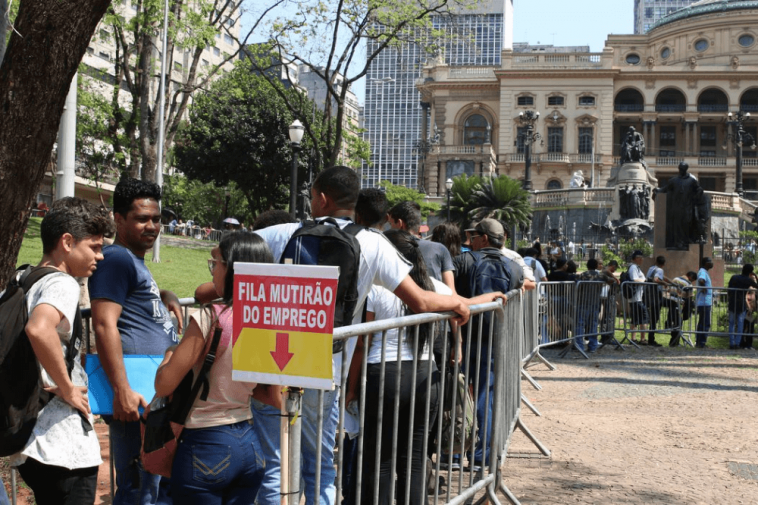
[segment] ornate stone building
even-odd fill
[[[425,159],[423,186],[429,195],[444,195],[446,178],[462,173],[505,174],[518,179],[524,178],[524,128],[519,114],[528,110],[541,112],[533,130],[542,137],[532,144],[531,178],[534,190],[567,189],[573,173],[581,169],[587,182],[594,178],[594,187],[605,187],[612,167],[618,163],[619,146],[625,132],[632,125],[645,136],[648,168],[661,184],[677,173],[677,165],[684,160],[706,190],[730,193],[735,190],[735,145],[727,112],[758,112],[758,0],[703,0],[664,18],[645,35],[610,35],[601,54],[582,51],[552,52],[543,46],[522,52],[503,49],[500,67],[451,67],[441,62],[428,65],[416,85],[432,112],[425,129],[436,125],[441,140]],[[758,187],[758,157],[745,143],[743,183],[749,197]],[[747,120],[744,129],[755,138],[757,120]]]

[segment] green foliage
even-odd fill
[[[625,262],[623,258],[616,253],[615,250],[606,244],[602,247],[601,251],[601,255],[603,259],[604,263],[608,264],[609,261],[613,260],[617,261],[620,266],[623,266]]]
[[[465,174],[453,178],[453,186],[451,190],[450,205],[450,212],[451,220],[463,227],[467,226],[469,221],[471,221],[470,213],[477,206],[474,192],[481,186],[482,180],[479,176],[473,176],[469,177]],[[447,202],[442,207],[441,212],[446,215],[448,210]]]
[[[254,217],[250,211],[247,199],[234,181],[229,183],[228,189],[211,183],[204,183],[178,175],[165,177],[164,182],[163,204],[166,208],[170,208],[185,222],[190,219],[203,226],[210,224],[215,228],[219,229],[224,218],[229,217],[235,217],[242,223],[251,223]]]
[[[435,203],[429,203],[424,201],[426,195],[416,190],[404,186],[396,185],[386,180],[382,180],[379,185],[385,188],[387,200],[390,208],[398,203],[406,201],[412,201],[420,204],[422,217],[426,219],[430,213],[433,213],[439,210],[440,206]]]
[[[214,83],[208,91],[195,97],[188,122],[181,132],[175,151],[177,168],[191,179],[224,187],[233,182],[247,200],[250,214],[255,215],[270,209],[285,209],[289,200],[290,169],[293,153],[288,134],[288,127],[295,120],[279,94],[299,94],[295,89],[272,89],[261,76],[254,74],[242,63],[236,69]],[[304,138],[298,157],[299,170],[298,180],[304,182],[312,145],[308,139]]]
[[[521,183],[504,175],[492,179],[475,176],[468,177],[464,174],[453,179],[453,186],[451,190],[450,207],[451,220],[462,226],[466,226],[470,220],[480,220],[486,218],[492,218],[504,221],[510,224],[526,225],[531,219],[532,210],[528,198],[528,192],[521,188]],[[447,213],[447,203],[441,207],[443,213]]]
[[[477,220],[492,218],[514,225],[527,225],[531,219],[532,212],[528,197],[528,192],[522,188],[520,181],[502,175],[497,178],[485,178],[479,187],[475,189],[473,195],[477,206],[470,212],[470,216]]]
[[[638,238],[633,240],[623,241],[619,243],[617,252],[606,244],[602,248],[601,253],[604,261],[616,260],[619,264],[622,267],[631,261],[631,254],[636,250],[640,250],[646,258],[653,255],[653,245],[643,238]]]

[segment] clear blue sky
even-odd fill
[[[574,45],[589,45],[592,52],[601,52],[608,34],[631,34],[634,30],[633,0],[514,0],[514,42],[527,42],[531,44],[550,44],[563,46]]]

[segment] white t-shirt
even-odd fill
[[[645,281],[645,277],[640,268],[640,267],[633,263],[629,267],[628,272],[629,276],[632,281],[643,282]],[[635,286],[635,291],[631,301],[636,302],[641,302],[643,294],[643,286]]]
[[[539,279],[535,279],[534,271],[532,267],[526,264],[523,257],[515,251],[512,250],[505,247],[501,247],[500,251],[505,257],[514,261],[521,266],[523,271],[525,280],[529,280],[535,282]]]
[[[393,292],[411,271],[412,266],[397,250],[394,246],[381,232],[371,229],[366,229],[359,232],[356,236],[361,248],[358,285],[358,301],[353,319],[353,324],[360,323],[362,312],[363,303],[374,284],[381,286]],[[278,263],[290,238],[295,231],[301,227],[301,223],[290,223],[266,228],[255,232],[266,241],[274,256],[274,261]],[[333,376],[336,384],[341,385],[342,353],[332,355],[333,367]],[[356,343],[355,337],[346,342],[348,363],[352,360],[352,356]],[[334,218],[342,229],[352,222],[346,219]]]
[[[526,279],[526,269],[531,270],[534,281],[538,284],[543,281],[541,279],[548,277],[543,267],[539,261],[532,257],[527,257],[522,259],[526,264],[526,268],[524,271]]]
[[[390,291],[380,286],[373,286],[367,300],[367,311],[375,314],[375,320],[382,320],[406,316],[403,302]],[[385,362],[397,361],[398,347],[398,329],[386,330]],[[377,332],[373,334],[367,358],[367,364],[373,364],[381,363],[382,353],[382,332]],[[401,361],[411,361],[415,358],[412,346],[413,333],[402,336],[401,355]],[[437,293],[447,295],[453,295],[449,287],[435,279],[430,278]],[[419,360],[429,360],[429,341],[427,341]]]
[[[47,465],[63,467],[70,470],[94,467],[101,465],[100,448],[94,426],[94,418],[90,413],[89,420],[92,429],[85,432],[78,411],[56,395],[40,412],[31,436],[24,449],[11,457],[11,465],[18,466],[24,463],[28,457]],[[60,339],[62,357],[66,355],[67,347],[72,335],[74,319],[80,294],[80,289],[76,279],[62,272],[49,274],[33,285],[26,296],[27,305],[30,315],[36,306],[46,304],[55,308],[64,316],[56,329]],[[88,386],[88,378],[79,359],[75,359],[71,377],[74,386]],[[41,387],[52,387],[57,386],[43,367],[41,373]]]

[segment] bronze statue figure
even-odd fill
[[[620,156],[622,165],[626,163],[640,162],[644,163],[645,143],[643,136],[632,126],[630,126],[622,142]]]
[[[706,225],[710,214],[708,201],[699,183],[695,177],[688,173],[689,164],[682,162],[679,166],[679,176],[671,178],[665,187],[656,189],[656,193],[667,193],[666,208],[666,249],[689,250],[689,244],[704,242],[707,238]]]

